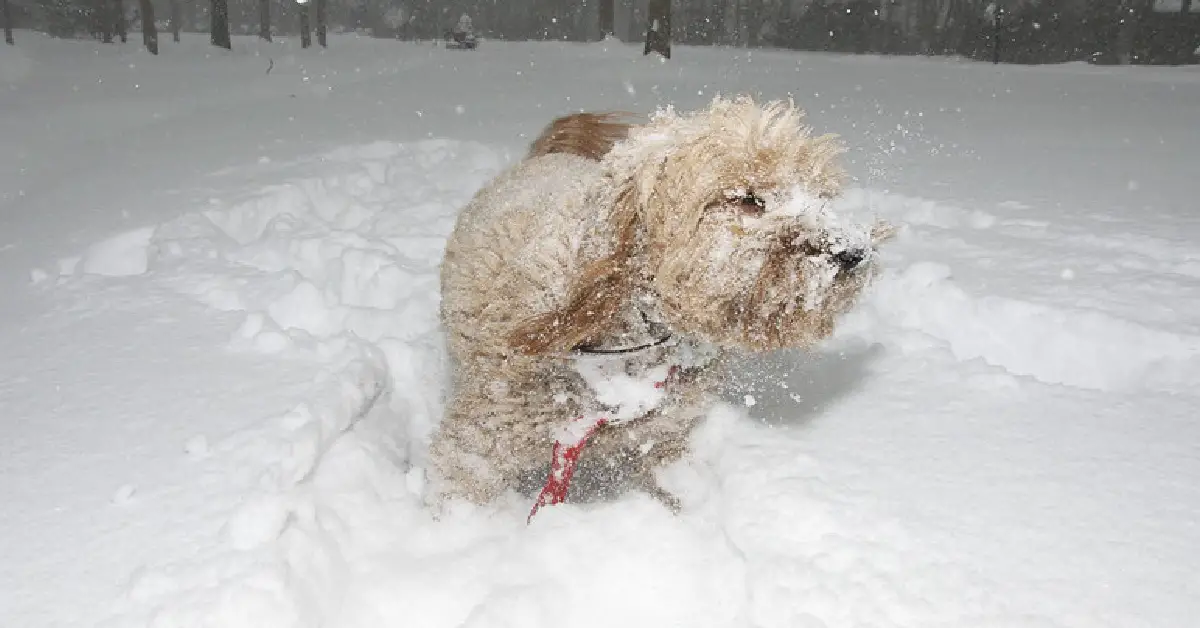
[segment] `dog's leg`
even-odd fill
[[[535,473],[549,460],[552,441],[551,430],[577,407],[576,402],[556,402],[558,387],[553,385],[553,373],[532,360],[476,358],[458,380],[459,385],[431,444],[430,459],[440,483],[439,491],[447,497],[461,497],[480,504],[490,503],[510,488],[517,488],[523,479]]]
[[[447,409],[446,414],[430,445],[429,458],[433,473],[434,484],[431,488],[434,503],[439,504],[450,498],[462,498],[477,504],[485,504],[497,498],[506,488],[505,476],[490,462],[488,437],[473,410],[476,405],[461,396],[456,396]]]
[[[661,485],[658,480],[656,471],[682,458],[686,453],[686,435],[677,441],[660,444],[652,448],[648,454],[640,457],[638,461],[636,475],[637,482],[636,486],[661,503],[674,514],[679,514],[682,508],[679,498]]]
[[[622,484],[628,488],[642,490],[659,501],[672,512],[679,513],[681,506],[679,499],[658,483],[657,471],[683,458],[689,451],[689,439],[691,432],[711,407],[711,399],[703,389],[689,389],[684,392],[681,398],[663,408],[658,415],[627,425],[614,425],[599,435],[592,446],[595,450],[588,453],[596,462],[611,469],[610,477],[624,477]]]
[[[709,412],[718,397],[716,393],[728,356],[722,353],[715,356],[705,367],[690,371],[673,385],[672,398],[660,410],[659,415],[654,417],[626,435],[626,439],[638,443],[638,455],[632,464],[636,485],[677,515],[683,507],[679,499],[658,482],[657,471],[684,458],[690,452],[690,435]]]

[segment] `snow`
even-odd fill
[[[568,449],[575,448],[580,451],[579,446],[589,439],[596,430],[610,422],[606,415],[598,414],[590,414],[573,418],[561,425],[550,435],[556,444]],[[566,456],[552,456],[552,460],[561,460],[562,468],[550,470],[551,477],[561,480],[569,467],[572,474],[575,463],[570,461]]]
[[[1196,380],[1200,375],[1200,220],[1194,211],[1199,75],[1194,68],[997,67],[951,60],[678,48],[670,62],[642,58],[639,46],[487,42],[477,55],[429,46],[333,35],[325,52],[240,38],[231,52],[213,50],[195,34],[153,58],[135,47],[57,41],[18,31],[16,48],[0,55],[0,388],[0,626],[557,626],[1185,626],[1200,612],[1200,467]],[[544,508],[527,527],[530,499],[513,496],[488,509],[455,503],[437,519],[424,508],[424,447],[440,415],[447,373],[437,318],[437,266],[456,211],[555,115],[582,108],[648,111],[670,103],[685,111],[739,90],[798,100],[815,129],[842,134],[853,181],[837,210],[902,226],[880,252],[887,271],[829,342],[815,352],[760,356],[730,365],[727,404],[715,408],[694,438],[695,456],[663,473],[684,507],[677,517],[644,494]]]
[[[634,375],[627,374],[624,360],[612,360],[585,358],[575,360],[575,369],[595,394],[597,400],[611,410],[609,420],[618,423],[643,417],[658,407],[666,396],[666,384],[671,366],[664,363],[640,370]]]
[[[148,268],[148,251],[153,233],[153,228],[142,228],[115,236],[91,246],[83,256],[83,273],[108,276],[130,276],[144,274]]]

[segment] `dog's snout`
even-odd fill
[[[835,263],[844,271],[851,271],[860,265],[865,258],[865,251],[860,249],[848,249],[833,254],[832,257]]]

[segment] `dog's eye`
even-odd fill
[[[741,214],[749,216],[761,216],[765,211],[765,201],[761,198],[752,194],[745,194],[733,199],[737,209]]]

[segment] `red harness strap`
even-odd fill
[[[538,496],[527,518],[527,524],[534,516],[542,506],[558,504],[565,502],[572,477],[579,460],[588,441],[600,428],[609,423],[608,419],[601,417],[586,418],[582,416],[575,419],[576,423],[590,421],[581,435],[571,444],[565,444],[560,440],[556,440],[553,446],[551,468],[547,481]],[[669,380],[678,373],[680,367],[672,366],[669,370],[667,379],[654,384],[656,388],[664,388]]]
[[[560,441],[555,441],[552,454],[551,470],[547,481],[534,504],[527,520],[528,524],[542,506],[563,503],[566,499],[570,483],[578,461],[588,441],[595,432],[609,422],[605,418],[596,418],[583,435],[573,445],[565,445]],[[575,421],[583,421],[584,417],[580,417]]]

